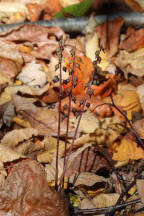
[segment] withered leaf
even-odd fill
[[[40,135],[57,135],[58,121],[58,112],[49,109],[39,108],[37,107],[27,99],[23,97],[15,95],[14,94],[12,101],[13,99],[14,106],[16,107],[16,111],[22,115],[25,120],[29,121],[32,127],[38,130]],[[66,131],[66,119],[62,121],[61,122],[61,135],[64,135]],[[72,132],[72,127],[70,127],[69,131]]]
[[[2,138],[1,143],[1,144],[12,148],[16,146],[16,144],[17,146],[19,142],[24,142],[22,141],[27,140],[33,136],[37,136],[38,134],[38,130],[37,130],[33,128],[26,128],[22,129],[16,129],[9,132]]]
[[[95,28],[95,31],[99,36],[101,40],[101,45],[105,48],[103,49],[107,49],[109,56],[113,56],[118,50],[119,40],[120,34],[120,30],[122,26],[124,23],[123,19],[121,17],[117,17],[115,20],[111,21],[109,21],[108,26],[108,32],[109,44],[107,44],[106,37],[106,23],[104,23],[100,25]]]
[[[53,216],[57,215],[64,216],[68,215],[68,211],[67,206],[64,199],[60,198],[59,194],[55,191],[51,190],[48,185],[46,178],[46,174],[43,168],[40,164],[35,161],[30,160],[20,162],[13,167],[5,182],[0,189],[0,216],[17,215],[21,215],[28,216],[26,215],[37,216]]]
[[[138,192],[141,198],[142,203],[144,203],[144,179],[137,179],[136,182]]]

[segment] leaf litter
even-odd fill
[[[143,161],[144,157],[143,136],[143,109],[144,105],[143,96],[143,53],[144,45],[142,37],[143,29],[136,30],[132,27],[128,27],[122,40],[121,30],[124,23],[123,19],[119,17],[113,21],[109,21],[108,44],[106,38],[106,23],[100,25],[84,36],[79,36],[72,38],[61,29],[56,27],[45,27],[33,25],[24,25],[0,34],[0,92],[0,125],[1,129],[0,136],[0,215],[67,215],[72,211],[81,213],[88,209],[103,216],[106,212],[117,211],[121,215],[123,210],[119,209],[118,205],[125,210],[125,215],[134,215],[139,209],[139,203],[144,200],[143,183]],[[37,20],[43,10],[47,18],[46,7],[48,11],[48,1],[40,2],[39,13],[37,13],[38,6],[31,3],[27,4],[22,2],[25,13],[19,17],[24,20],[28,13],[31,21]],[[65,191],[65,196],[55,190],[57,168],[55,163],[58,159],[58,183],[59,187],[64,176],[63,186]],[[95,69],[96,62],[91,61],[97,61],[96,69],[97,73],[94,77],[85,102],[85,97],[87,93],[89,79],[91,74]],[[58,138],[59,105],[60,99],[62,104],[60,121],[61,125]],[[58,54],[60,49],[59,40],[63,36],[62,60]],[[60,70],[62,78],[62,95],[59,96]],[[81,113],[83,113],[76,135],[74,135]],[[65,154],[67,155],[66,170],[64,175],[64,162]],[[62,7],[58,4],[52,14],[59,11]],[[5,23],[11,22],[18,17],[14,13],[12,18]],[[69,134],[66,133],[68,117],[69,119]],[[140,119],[134,120],[135,114],[140,114]],[[59,139],[59,154],[57,158],[57,143]],[[124,209],[123,204],[130,205],[129,209]],[[71,108],[68,107],[71,95]],[[114,26],[116,34],[112,34]],[[65,142],[68,146],[65,152]],[[63,0],[62,4],[68,6]],[[86,106],[82,109],[84,102]],[[68,205],[73,206],[68,209]],[[72,87],[72,91],[68,90]]]

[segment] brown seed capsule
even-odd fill
[[[90,107],[90,103],[88,101],[86,104],[87,109],[88,108]]]
[[[75,104],[76,103],[76,99],[74,95],[72,95],[72,100]]]
[[[64,65],[63,67],[63,71],[66,72],[67,70],[67,69]]]

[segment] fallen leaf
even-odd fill
[[[25,157],[20,154],[16,152],[10,148],[1,144],[0,145],[0,161],[4,163],[7,162],[11,162],[18,159],[22,158]]]
[[[139,85],[136,90],[137,94],[138,94],[139,98],[143,111],[144,111],[144,90],[143,92],[144,88],[144,84],[140,85]]]
[[[72,175],[69,179],[70,183],[73,183],[74,182],[74,187],[75,186],[84,185],[89,186],[93,186],[95,183],[100,182],[107,182],[107,179],[101,176],[99,176],[93,173],[89,172],[81,172],[78,176],[75,181],[73,180],[75,179],[75,175]]]
[[[112,159],[117,161],[134,160],[144,159],[144,150],[140,147],[137,146],[139,145],[135,142],[133,142],[131,141],[126,139],[122,139],[120,143],[115,149],[113,153],[113,155]]]
[[[115,205],[120,195],[116,193],[112,193],[110,194],[100,194],[95,197],[94,197],[92,201],[96,208],[100,208],[107,207]]]
[[[7,146],[12,148],[19,144],[21,142],[25,142],[23,141],[28,140],[33,136],[37,136],[38,134],[38,130],[37,130],[33,128],[25,128],[23,129],[16,129],[9,132],[2,138],[1,143],[2,145]]]
[[[17,113],[21,114],[25,120],[29,121],[32,127],[38,130],[40,135],[57,135],[58,121],[58,112],[55,111],[50,109],[39,108],[37,107],[27,99],[26,98],[15,95],[14,94],[12,101],[13,99],[13,103],[16,108]],[[66,119],[62,121],[61,122],[61,131],[60,129],[61,135],[64,135],[66,132],[66,123],[67,123]],[[72,126],[69,127],[69,132],[71,133],[73,130]]]
[[[95,208],[95,206],[92,202],[92,201],[88,199],[85,199],[81,200],[78,207],[81,209],[88,209]],[[101,216],[105,216],[103,215],[98,215]]]
[[[144,48],[140,48],[142,49],[139,49],[133,52],[130,52],[130,53],[124,50],[119,52],[119,53],[115,59],[114,62],[118,68],[119,67],[123,72],[124,70],[124,74],[126,78],[128,77],[128,73],[130,73],[137,76],[142,77],[144,74],[143,67],[144,69]]]
[[[101,44],[104,49],[106,49],[109,56],[112,56],[116,54],[118,50],[119,42],[120,32],[122,25],[123,27],[124,22],[122,18],[121,17],[117,17],[115,20],[111,21],[108,22],[108,34],[109,42],[108,46],[110,47],[107,47],[106,40],[106,23],[104,23],[100,25],[95,28],[95,32],[97,33],[100,38]]]
[[[4,183],[0,189],[0,198],[1,202],[0,207],[0,215],[10,215],[8,214],[17,215],[21,215],[19,214],[26,215],[30,214],[33,215],[39,215],[44,216],[48,215],[50,216],[59,215],[61,216],[68,215],[68,210],[67,205],[65,199],[60,199],[59,194],[55,191],[50,189],[47,182],[46,178],[46,174],[43,168],[40,164],[35,161],[30,160],[20,162],[13,167],[10,173]],[[19,205],[20,202],[23,205]],[[65,207],[64,205],[65,202]]]
[[[128,27],[125,37],[125,39],[123,40],[121,45],[120,48],[125,49],[125,50],[131,52],[129,51],[133,51],[137,49],[142,48],[144,47],[144,38],[143,40],[144,29],[135,30],[134,28],[130,27]]]
[[[139,194],[141,198],[142,203],[144,203],[144,179],[137,179],[136,182],[137,189]]]
[[[144,118],[140,119],[142,120],[137,120],[137,121],[133,123],[133,126],[136,131],[142,140],[143,138],[144,140]]]
[[[36,63],[33,59],[33,61],[27,64],[22,70],[17,77],[17,79],[18,79],[23,82],[23,83],[28,85],[31,86],[38,86],[43,87],[46,83],[46,75],[44,71],[42,71],[42,65],[38,63]]]

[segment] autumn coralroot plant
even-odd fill
[[[90,103],[87,103],[87,98],[93,96],[95,89],[91,87],[102,82],[97,78],[101,76],[98,71],[98,67],[97,65],[101,62],[100,51],[96,51],[95,56],[95,60],[92,64],[88,57],[82,56],[76,56],[76,52],[74,47],[71,51],[71,56],[67,58],[66,62],[63,62],[63,53],[65,46],[65,41],[60,37],[59,44],[59,48],[57,49],[57,53],[59,61],[57,65],[55,66],[55,70],[59,70],[59,76],[55,78],[54,82],[59,81],[59,97],[58,111],[59,115],[58,122],[57,148],[56,157],[56,168],[55,185],[55,189],[60,192],[64,189],[65,175],[70,155],[72,151],[77,134],[80,123],[82,116],[85,111],[90,105]],[[59,152],[60,134],[62,113],[66,108],[68,113],[64,113],[67,120],[67,125],[65,139],[65,144],[64,159],[63,170],[62,174],[58,180]],[[72,141],[69,147],[67,146],[68,142],[71,111],[73,112],[74,116],[78,119],[76,127],[74,133],[72,137]],[[71,106],[72,102],[76,104],[76,95],[78,94],[82,96],[79,102],[79,110],[74,110]],[[62,107],[62,102],[63,94],[67,94],[69,98],[69,102]],[[69,77],[65,81],[62,76],[63,71],[69,73]],[[87,67],[88,74],[85,74],[84,67],[86,60],[87,64],[85,67]],[[97,87],[97,91],[99,95],[101,92],[101,88]],[[113,90],[113,84],[112,87],[108,94]],[[106,81],[108,80],[103,80]]]
[[[113,98],[112,93],[116,91],[116,87],[117,79],[115,75],[111,75],[106,73],[102,73],[97,65],[101,62],[100,53],[101,50],[95,52],[95,60],[92,64],[87,57],[83,56],[76,56],[76,50],[74,49],[71,50],[71,56],[66,59],[66,61],[63,61],[63,53],[65,46],[65,41],[61,38],[59,41],[59,48],[57,49],[57,53],[59,60],[58,64],[56,66],[56,70],[59,70],[59,75],[56,80],[59,81],[59,100],[58,111],[59,115],[58,126],[57,147],[56,160],[56,167],[55,188],[60,194],[64,192],[65,177],[68,166],[69,159],[72,152],[77,135],[81,119],[83,114],[91,105],[88,101],[94,95],[100,95],[102,98],[110,95],[111,103],[104,103],[97,106],[98,107],[102,107],[106,105],[115,112],[119,113],[120,116],[124,118],[127,123],[129,124],[131,132],[132,132],[144,150],[144,146],[143,142],[133,127],[131,123],[127,117],[114,102]],[[141,175],[143,169],[143,165],[134,179],[134,181],[124,190],[123,190],[118,200],[117,201],[116,205],[108,207],[103,208],[83,209],[73,208],[75,215],[94,215],[99,214],[114,215],[115,211],[125,208],[127,206],[135,204],[141,201],[138,199],[128,202],[123,203],[122,201],[124,196],[125,196],[135,183],[137,178]],[[65,144],[64,157],[63,170],[61,175],[58,179],[59,165],[59,145],[61,136],[60,132],[61,128],[61,121],[62,117],[67,119],[67,124],[65,136]],[[72,138],[71,144],[68,145],[70,118],[70,116],[73,114],[77,120],[77,124],[74,131]],[[116,175],[119,176],[111,160],[107,154],[105,154],[105,150],[103,148],[95,146],[96,150],[101,155],[107,160]],[[67,95],[69,99],[67,104],[62,105],[63,94]],[[77,104],[77,94],[80,96],[78,109],[72,108],[72,103]],[[62,74],[64,72],[68,72],[70,76],[66,79],[63,79]],[[84,66],[90,68],[85,75]],[[89,64],[85,65],[86,59]]]

